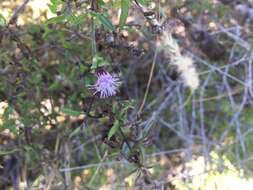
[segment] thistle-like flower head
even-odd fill
[[[103,70],[97,72],[97,80],[95,84],[90,87],[95,90],[94,95],[97,94],[99,94],[100,98],[105,98],[110,97],[116,95],[117,92],[120,86],[121,82],[119,77],[115,74],[111,74]]]

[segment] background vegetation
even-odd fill
[[[253,182],[252,175],[253,119],[252,52],[253,38],[253,2],[248,0],[84,0],[1,0],[0,6],[0,189],[165,189],[251,189]],[[90,88],[97,80],[96,73],[101,69],[119,75],[122,85],[115,97],[99,98]]]

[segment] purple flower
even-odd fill
[[[94,86],[93,84],[90,88],[95,90],[94,95],[99,93],[100,94],[100,98],[106,98],[112,96],[113,96],[116,94],[121,83],[120,79],[119,78],[116,74],[111,74],[103,70],[98,72],[97,73],[97,80]]]

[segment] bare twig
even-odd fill
[[[22,13],[25,9],[26,5],[28,4],[30,0],[24,0],[24,2],[17,8],[12,16],[9,21],[8,25],[16,23],[17,20],[19,15],[22,14]]]

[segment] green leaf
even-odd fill
[[[128,16],[130,1],[131,0],[121,0],[121,11],[120,20],[120,24],[119,22],[120,27],[124,26],[126,22],[126,20]]]
[[[72,132],[70,133],[69,138],[69,139],[76,135],[77,134],[81,133],[80,132],[80,129],[82,128],[79,127],[77,128]]]
[[[50,24],[54,24],[62,22],[66,19],[65,15],[62,15],[58,16],[48,19],[45,24],[47,25]]]
[[[118,130],[120,126],[120,122],[117,120],[116,120],[113,125],[109,132],[108,137],[109,141],[110,139]]]
[[[2,125],[2,127],[10,130],[13,134],[17,135],[17,130],[15,122],[15,119],[9,119],[3,122],[5,123]]]
[[[6,21],[3,15],[0,13],[0,26],[5,26],[6,22]]]
[[[72,24],[75,26],[79,26],[83,23],[85,18],[87,15],[86,14],[82,14],[77,16],[73,15],[68,16],[67,20]]]
[[[97,1],[99,6],[100,7],[101,7],[105,5],[105,2],[103,0],[99,0]]]
[[[126,142],[124,142],[121,150],[124,155],[128,155],[130,152],[130,150]]]
[[[59,82],[60,81],[54,81],[48,88],[49,91],[53,91],[59,89],[61,86]]]
[[[61,111],[65,114],[71,116],[77,117],[81,115],[82,113],[83,115],[83,112],[70,109],[71,108],[63,108]]]
[[[151,0],[138,0],[139,3],[143,5],[147,5],[150,1]]]
[[[107,16],[106,16],[102,14],[97,14],[97,16],[98,18],[105,28],[111,31],[114,31],[115,27],[114,29],[114,26]]]
[[[103,66],[109,65],[109,62],[107,61],[102,57],[98,55],[96,55],[93,57],[91,69],[93,70]]]
[[[60,6],[62,2],[62,0],[51,0],[51,4],[48,5],[49,8],[52,13],[56,13],[56,12],[58,8],[58,6]]]
[[[0,156],[7,155],[14,153],[18,151],[18,149],[12,149],[14,150],[5,151],[1,151],[0,149]]]
[[[10,106],[8,106],[5,110],[2,116],[3,122],[2,126],[1,127],[1,128],[8,129],[14,134],[17,135],[17,130],[15,121],[16,121],[15,119],[11,118],[13,112],[13,108]]]

